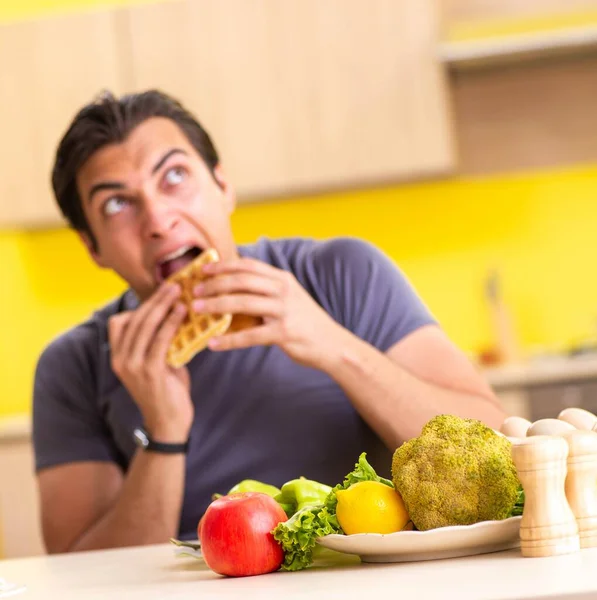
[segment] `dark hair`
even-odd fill
[[[104,146],[124,141],[133,129],[149,118],[156,117],[167,117],[176,123],[205,162],[212,173],[219,162],[218,154],[208,134],[189,111],[184,108],[179,101],[157,90],[150,90],[145,92],[127,95],[117,98],[110,92],[103,92],[92,102],[81,109],[75,117],[59,144],[52,173],[52,187],[61,212],[73,228],[88,234],[95,248],[96,242],[85,216],[76,183],[76,177],[79,170],[92,155]]]

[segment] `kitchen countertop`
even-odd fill
[[[540,359],[521,364],[506,365],[484,369],[483,373],[489,383],[496,391],[559,383],[571,383],[590,380],[597,380],[597,354],[574,357],[559,357]]]
[[[0,443],[4,441],[27,440],[31,437],[31,416],[28,414],[20,414],[18,415],[4,416],[0,418]]]
[[[145,600],[172,598],[217,598],[221,600],[241,597],[245,600],[272,598],[311,600],[336,598],[361,600],[364,596],[380,598],[390,597],[426,599],[457,597],[461,600],[536,599],[556,598],[568,599],[595,598],[597,594],[597,549],[587,549],[573,554],[546,558],[522,558],[518,549],[471,557],[412,563],[380,564],[360,564],[358,558],[325,551],[312,568],[294,573],[281,572],[250,578],[223,578],[210,571],[202,560],[175,556],[172,544],[38,557],[0,561],[0,578],[27,586],[26,591],[13,597],[25,600],[89,600],[109,598],[121,598]]]

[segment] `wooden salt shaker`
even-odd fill
[[[578,430],[564,435],[569,447],[569,452],[567,462],[568,469],[566,479],[565,488],[568,502],[576,518],[579,530],[581,548],[597,547],[597,433],[593,431],[582,431]]]
[[[534,422],[529,428],[526,433],[527,437],[534,436],[549,436],[562,435],[570,431],[574,431],[575,429],[574,425],[562,420],[550,418],[545,418]]]
[[[524,557],[542,557],[570,553],[580,550],[580,542],[576,518],[568,503],[565,492],[565,482],[567,470],[568,444],[562,436],[533,436],[520,440],[512,446],[512,456],[525,492],[525,504],[520,528],[521,552]]]

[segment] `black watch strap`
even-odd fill
[[[134,435],[137,445],[147,451],[169,454],[178,454],[182,453],[187,454],[189,443],[188,439],[185,443],[171,443],[159,442],[152,439],[143,428],[136,428],[134,431]]]

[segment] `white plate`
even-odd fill
[[[486,521],[468,526],[454,526],[425,531],[405,531],[389,534],[365,534],[343,535],[333,534],[317,539],[320,545],[339,552],[358,555],[362,561],[372,563],[421,561],[475,555],[520,547],[519,535],[521,515],[498,521]]]

